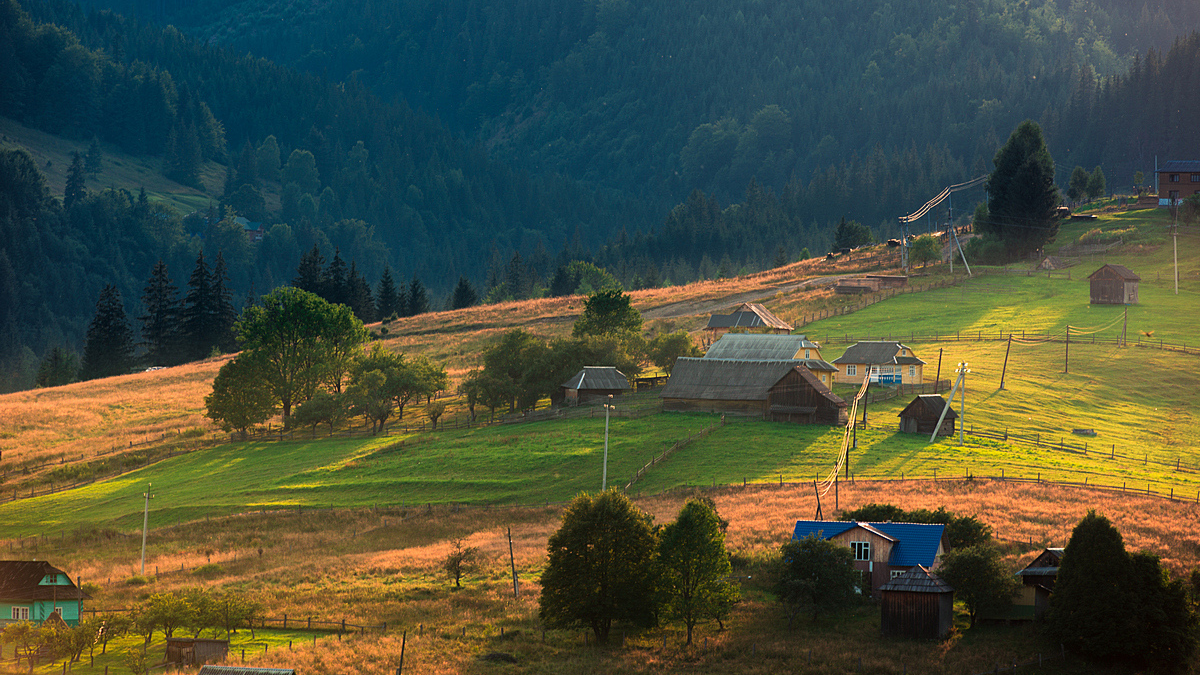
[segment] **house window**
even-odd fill
[[[915,378],[915,365],[910,365],[909,372],[909,377],[911,378]]]
[[[826,381],[826,375],[822,373],[821,378],[822,383],[825,383]]]
[[[1191,174],[1190,179],[1192,183],[1200,183],[1200,174],[1197,174],[1193,173],[1195,174]]]
[[[857,561],[871,561],[871,546],[870,542],[849,542],[854,555],[854,559]]]
[[[907,573],[903,570],[891,570],[890,575],[890,579],[895,579]]]
[[[805,359],[809,359],[811,358],[809,349],[806,349],[805,352]]]
[[[847,376],[857,376],[857,365],[847,365]]]
[[[1169,174],[1168,182],[1176,183],[1180,181],[1179,174]]]
[[[13,606],[11,619],[18,621],[29,621],[29,607],[23,607]]]

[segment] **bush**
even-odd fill
[[[220,564],[214,563],[209,563],[195,568],[192,573],[195,576],[210,579],[220,576],[224,573],[224,569]]]
[[[133,575],[124,581],[125,585],[130,586],[143,586],[151,582],[148,577],[141,575]]]
[[[970,240],[964,245],[964,252],[969,262],[984,265],[1003,265],[1009,262],[1009,257],[1004,243],[998,240],[986,237],[978,237]],[[952,250],[952,255],[958,256],[957,250]]]

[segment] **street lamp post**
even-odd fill
[[[610,412],[613,408],[611,401],[613,397],[610,393],[608,396],[608,401],[604,406],[606,412],[605,419],[605,435],[602,480],[602,491],[607,490],[607,464],[609,440],[609,418]]]

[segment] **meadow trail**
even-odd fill
[[[768,299],[779,293],[786,293],[805,288],[816,288],[833,285],[842,279],[857,275],[851,274],[833,276],[813,277],[800,281],[727,296],[717,299],[679,301],[641,312],[645,319],[654,319],[677,318],[700,315],[734,307],[746,302],[754,302]]]

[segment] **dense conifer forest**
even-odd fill
[[[432,307],[576,290],[564,287],[572,259],[593,263],[630,288],[761,269],[829,249],[837,223],[858,220],[886,238],[897,215],[911,211],[946,185],[986,173],[1002,140],[1024,118],[1041,122],[1064,187],[1073,166],[1103,166],[1112,188],[1121,189],[1176,147],[1198,147],[1197,131],[1181,111],[1196,110],[1200,68],[1200,5],[1186,0],[932,2],[913,7],[878,2],[754,1],[643,4],[622,0],[291,3],[273,0],[88,0],[84,7],[60,0],[0,0],[0,116],[92,147],[86,166],[99,167],[98,143],[149,159],[178,183],[200,186],[202,174],[225,176],[206,212],[176,214],[127,185],[88,193],[75,166],[65,195],[51,194],[36,162],[11,149],[0,157],[0,358],[15,382],[31,382],[37,361],[54,348],[78,350],[102,289],[113,284],[132,318],[147,312],[140,299],[153,270],[180,288],[198,256],[221,257],[238,307],[276,285],[292,283],[303,255],[315,249],[354,268],[359,288],[377,289],[386,268],[388,285],[428,290]],[[247,238],[245,220],[262,223],[262,241]]]

